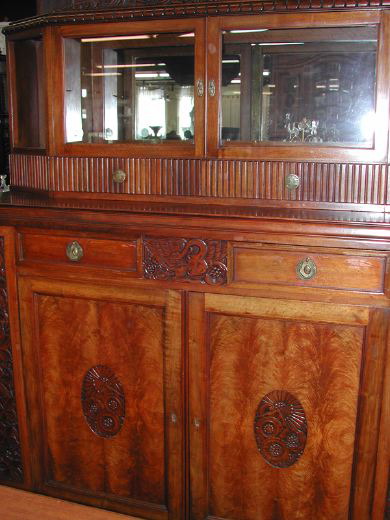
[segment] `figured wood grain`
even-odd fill
[[[28,379],[31,383],[30,405],[34,408],[32,421],[41,432],[33,450],[37,487],[46,493],[153,519],[167,519],[169,514],[181,515],[182,501],[182,448],[181,343],[180,298],[167,298],[166,292],[137,289],[116,289],[28,280],[21,289],[24,308],[24,337],[26,352],[26,363],[32,370]],[[83,379],[90,368],[100,364],[109,366],[122,385],[126,403],[125,419],[119,432],[108,440],[92,432],[84,418],[81,399]],[[178,421],[170,427],[166,414],[172,409],[176,410]]]
[[[193,159],[160,159],[112,157],[53,157],[22,155],[13,153],[10,157],[11,180],[14,186],[57,192],[75,192],[89,194],[135,195],[152,196],[191,197],[261,201],[287,202],[291,205],[301,202],[316,204],[344,204],[378,206],[390,204],[389,167],[384,164],[340,164],[307,162]],[[285,177],[291,173],[297,174],[300,179],[300,188],[290,192],[285,186]],[[122,185],[114,184],[111,174],[118,168],[126,172],[128,180]]]
[[[140,306],[81,300],[41,295],[37,304],[40,335],[40,366],[43,379],[43,414],[46,425],[47,455],[45,481],[52,481],[84,490],[133,498],[147,502],[163,504],[165,498],[164,475],[164,428],[162,356],[162,310]],[[81,386],[86,372],[95,364],[109,365],[122,383],[126,400],[126,419],[121,432],[107,442],[92,433],[85,422],[81,408]]]
[[[207,419],[207,440],[209,499],[207,506],[209,517],[243,520],[306,519],[346,519],[348,515],[354,448],[354,437],[358,402],[359,380],[364,332],[362,327],[243,317],[219,315],[212,313],[207,331],[208,366],[206,374],[201,375],[208,383],[209,405]],[[301,402],[306,414],[309,432],[305,452],[296,464],[285,470],[274,470],[258,454],[253,432],[253,421],[258,402],[265,394],[275,389],[284,389],[294,394]]]

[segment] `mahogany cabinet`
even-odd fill
[[[11,24],[8,28],[11,151],[10,162],[11,194],[0,194],[0,221],[4,330],[0,375],[0,481],[27,489],[151,520],[384,520],[389,489],[390,436],[389,259],[390,251],[389,88],[390,18],[387,1],[221,0],[209,1],[75,1],[70,8]]]

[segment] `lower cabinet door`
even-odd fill
[[[30,472],[37,491],[149,519],[183,519],[183,457],[182,338],[181,293],[172,291],[98,286],[29,278],[20,279],[22,339],[31,444]]]
[[[355,306],[206,294],[191,294],[189,352],[190,376],[190,519],[258,520],[372,520],[371,509],[378,466],[388,461],[376,461],[389,311]]]

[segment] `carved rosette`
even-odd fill
[[[268,464],[277,468],[286,468],[294,464],[303,453],[306,444],[307,434],[307,423],[304,410],[300,402],[291,394],[282,390],[275,390],[264,396],[257,408],[254,424],[255,437],[258,449]]]
[[[113,372],[110,367],[103,365],[97,365],[88,370],[83,380],[82,387],[81,397],[83,413],[87,423],[92,431],[97,435],[106,438],[114,437],[120,430],[123,424],[125,416],[125,397],[122,385]]]
[[[0,481],[23,482],[23,472],[20,441],[19,436],[16,402],[13,373],[12,352],[10,333],[8,307],[8,300],[4,251],[4,238],[0,236]]]
[[[198,282],[211,285],[221,285],[227,282],[227,241],[175,238],[146,238],[144,242],[144,261],[143,265],[144,277],[149,279]]]

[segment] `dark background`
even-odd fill
[[[70,0],[4,0],[0,1],[0,21],[11,21],[18,20],[22,18],[30,17],[64,7],[72,3],[73,2]]]
[[[32,16],[36,15],[37,11],[37,4],[36,0],[26,0],[18,1],[14,0],[12,1],[8,0],[6,1],[0,2],[0,21],[10,21]]]

